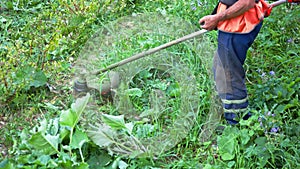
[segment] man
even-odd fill
[[[265,12],[270,6],[262,0],[254,1],[256,0],[220,0],[220,1],[216,9],[216,13],[211,15],[205,16],[199,20],[201,27],[208,30],[212,30],[216,28],[219,30],[218,35],[218,48],[214,60],[213,70],[214,72],[214,77],[216,84],[216,89],[223,105],[224,116],[228,123],[232,125],[238,124],[240,118],[246,120],[252,115],[247,111],[248,103],[247,92],[245,84],[245,73],[243,67],[247,52],[259,32],[261,28]]]

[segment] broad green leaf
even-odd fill
[[[54,135],[49,134],[48,131],[52,131],[49,129],[54,125],[48,124],[48,123],[46,119],[45,119],[40,122],[40,126],[36,127],[38,128],[34,130],[31,137],[28,141],[28,142],[31,146],[47,155],[51,155],[57,153],[59,153],[58,149],[58,145],[60,141],[59,138],[59,134],[55,133]],[[36,130],[38,131],[35,131]]]
[[[116,129],[126,129],[124,118],[124,115],[116,116],[106,114],[102,114],[102,118],[103,122],[111,127],[111,128]]]
[[[77,148],[81,149],[82,145],[87,142],[89,141],[89,140],[85,132],[84,132],[80,129],[77,127],[75,133],[74,133],[72,141],[70,145],[73,149],[77,149]]]
[[[63,140],[64,140],[65,137],[69,134],[70,134],[69,129],[68,131],[67,127],[61,127],[60,130],[60,139]]]
[[[47,134],[45,135],[44,133],[40,132],[33,134],[32,136],[28,142],[31,146],[38,150],[39,150],[45,154],[50,155],[52,155],[56,153],[59,153],[58,147],[59,141],[59,135],[54,136]]]
[[[79,119],[85,108],[89,100],[90,96],[89,92],[87,95],[81,98],[79,98],[71,105],[71,109],[70,109],[63,111],[62,112],[60,118],[60,123],[61,125],[71,127],[69,128],[74,129],[75,125],[78,123]]]
[[[28,82],[24,85],[28,85],[25,87],[31,87],[31,86],[35,87],[39,87],[45,85],[47,82],[47,78],[43,71],[41,70],[36,69],[30,66],[25,66],[17,71],[16,76],[16,83],[24,83],[24,81]]]
[[[71,158],[69,153],[65,153],[63,150],[60,154],[60,155],[58,159],[58,161],[71,161]]]
[[[242,129],[240,133],[241,142],[243,145],[247,144],[250,139],[248,132],[248,130],[246,129]]]
[[[81,98],[79,98],[71,105],[71,109],[79,114],[80,113],[82,113],[86,106],[89,100],[90,96],[90,95],[88,92],[87,95]]]
[[[218,137],[217,139],[218,141],[219,152],[223,160],[232,160],[235,156],[234,149],[235,151],[236,141],[237,143],[236,138],[233,134],[228,134],[230,135],[223,136],[223,135]]]
[[[39,87],[45,85],[47,82],[47,78],[45,74],[41,70],[37,70],[33,72],[32,73],[32,81],[30,82],[30,86],[37,87]]]
[[[236,154],[231,154],[227,152],[226,153],[222,153],[221,155],[222,159],[226,161],[234,159],[235,155]]]
[[[91,152],[90,153],[90,157],[87,161],[88,164],[91,169],[102,168],[107,165],[112,161],[112,157],[105,151],[101,150],[102,151],[96,150]],[[99,160],[100,159],[102,160]]]
[[[69,110],[62,110],[60,117],[60,123],[62,126],[66,126],[70,128],[72,128],[76,121],[76,114],[74,111],[73,113],[71,109],[67,109]]]
[[[130,88],[132,89],[128,89],[126,93],[130,96],[132,96],[141,97],[143,93],[143,91],[141,89],[137,88]]]
[[[93,127],[96,129],[92,130],[88,130],[87,133],[87,134],[95,144],[101,147],[109,146],[110,145],[114,143],[114,141],[113,139],[116,135],[115,131],[112,130],[109,126],[102,124],[98,124],[97,127]]]

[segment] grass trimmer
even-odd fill
[[[208,31],[203,29],[198,31],[182,37],[164,44],[154,48],[149,49],[149,50],[141,52],[123,60],[116,63],[110,65],[105,68],[90,73],[93,75],[98,75],[102,73],[104,73],[115,68],[126,64],[142,58],[172,46],[188,40],[194,38],[203,34],[207,32]],[[118,73],[113,71],[112,71],[108,73],[108,75],[109,81],[102,84],[101,87],[100,91],[101,95],[105,95],[109,93],[111,89],[113,89],[117,88],[120,82],[120,78]],[[74,83],[74,92],[77,93],[83,92],[87,92],[91,89],[90,88],[87,83],[85,78],[83,75],[80,80],[76,80]]]

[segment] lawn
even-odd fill
[[[216,46],[217,31],[211,31],[184,42],[167,48],[133,62],[118,67],[110,71],[96,74],[94,72],[136,54],[169,42],[199,30],[198,20],[212,11],[217,2],[210,0],[177,0],[113,0],[8,0],[0,3],[0,130],[0,168],[115,168],[126,169],[143,168],[148,169],[165,168],[297,168],[300,164],[299,140],[300,122],[300,77],[299,40],[300,14],[299,5],[284,4],[273,9],[271,16],[265,19],[260,33],[248,53],[245,66],[250,104],[249,110],[254,114],[249,120],[240,122],[239,126],[229,126],[220,116],[219,104],[216,99],[211,72],[211,62]],[[73,93],[74,81],[83,79],[88,81],[89,92]],[[106,94],[105,84],[119,84]],[[215,131],[217,125],[226,126],[222,133]],[[114,73],[121,77],[120,83],[115,82],[120,78],[111,78]]]

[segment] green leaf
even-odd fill
[[[65,137],[69,134],[70,134],[69,129],[68,131],[67,127],[61,127],[60,130],[60,139],[63,140],[64,140]]]
[[[76,124],[76,112],[74,112],[70,109],[66,110],[62,110],[60,117],[60,124],[63,126],[68,126],[69,128],[73,128],[74,124]]]
[[[241,143],[244,145],[248,143],[250,139],[248,132],[248,130],[246,129],[242,129],[240,133]]]
[[[138,73],[139,77],[141,77],[143,79],[145,79],[150,78],[153,74],[148,71],[150,70],[144,70],[140,72],[139,71],[139,75]]]
[[[227,165],[230,169],[231,168],[235,165],[235,161],[231,161],[227,163],[229,164]]]
[[[39,87],[45,85],[47,82],[47,78],[43,71],[41,70],[36,69],[30,66],[25,66],[17,71],[16,76],[16,83],[22,83],[26,82],[25,85],[27,88],[28,90],[30,86],[34,87]]]
[[[111,127],[111,128],[116,129],[127,129],[125,123],[124,119],[124,115],[115,116],[106,114],[102,114],[102,118],[103,122]]]
[[[116,136],[116,132],[112,130],[109,126],[102,124],[98,124],[97,127],[92,127],[95,129],[93,130],[89,130],[88,129],[87,134],[95,144],[101,147],[102,147],[108,146],[114,143],[113,137],[114,138]]]
[[[236,144],[237,144],[236,137],[234,134],[228,134],[230,135],[226,135],[218,136],[217,141],[218,139],[218,145],[220,154],[223,160],[231,160],[235,157],[235,153],[234,152]]]
[[[265,137],[259,137],[255,139],[255,143],[260,146],[264,146],[266,144],[267,140],[267,138]]]
[[[74,133],[72,141],[70,145],[73,149],[77,149],[77,148],[81,149],[82,145],[87,142],[89,141],[89,140],[85,132],[84,132],[80,129],[77,127],[75,133]]]
[[[39,156],[37,160],[36,159],[34,163],[39,165],[46,166],[51,159],[52,158],[48,155],[41,155],[43,156]]]
[[[40,70],[35,70],[37,71],[33,71],[31,77],[32,75],[32,81],[30,82],[30,86],[37,87],[44,86],[47,82],[47,78],[45,74]]]
[[[40,126],[38,128],[37,126],[37,131],[38,132],[34,131],[32,136],[31,137],[28,141],[29,144],[34,148],[42,152],[47,155],[52,155],[56,153],[59,153],[58,149],[58,145],[60,141],[59,138],[59,134],[55,135],[52,135],[48,133],[48,124],[46,119],[45,119],[40,122]],[[50,127],[52,126],[50,125],[49,125]]]
[[[143,92],[141,89],[137,88],[130,88],[132,89],[128,89],[126,92],[129,96],[133,96],[140,97],[142,96]]]
[[[180,87],[178,83],[172,83],[167,89],[167,91],[166,91],[169,96],[174,97],[179,97],[181,93],[180,91]]]
[[[111,162],[112,158],[109,154],[104,151],[99,152],[97,151],[93,151],[92,153],[91,151],[91,156],[88,160],[87,162],[89,165],[91,169],[102,168],[107,165]],[[99,160],[100,159],[102,160]]]
[[[40,131],[32,136],[28,142],[31,146],[38,150],[39,150],[45,154],[49,155],[53,155],[54,154],[59,153],[58,147],[59,141],[59,135],[55,136],[54,136],[47,134],[46,135]]]
[[[226,153],[222,153],[221,155],[222,159],[226,161],[234,159],[235,155],[236,154],[231,154],[227,152]]]
[[[60,123],[61,125],[71,127],[69,128],[74,129],[75,125],[78,123],[79,119],[85,108],[89,100],[90,96],[90,95],[88,92],[87,95],[81,98],[79,98],[71,105],[71,109],[70,109],[63,111],[62,112],[60,118]]]

